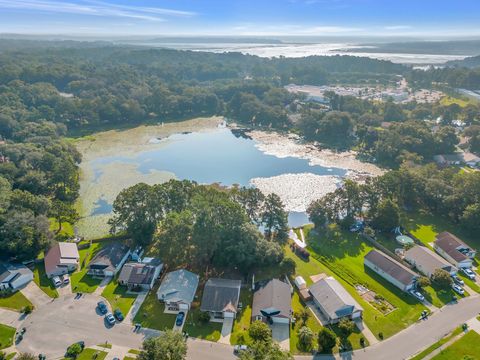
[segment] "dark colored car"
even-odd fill
[[[122,312],[121,313],[120,309],[115,309],[114,314],[115,318],[119,321],[123,321],[124,320],[124,316]]]
[[[176,326],[181,326],[183,322],[185,317],[185,313],[181,311],[181,312],[178,313],[176,319]]]
[[[108,308],[104,301],[101,301],[97,303],[97,308],[98,306],[99,311],[102,315],[106,314],[108,312]]]

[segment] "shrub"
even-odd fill
[[[296,264],[294,260],[290,258],[285,258],[281,261],[280,266],[283,272],[284,273],[288,275],[293,275],[295,272],[296,268]]]
[[[25,306],[22,310],[22,311],[24,314],[28,314],[32,313],[33,309],[34,308],[30,305]]]
[[[300,349],[304,351],[310,351],[312,347],[312,343],[314,335],[314,334],[310,328],[306,326],[302,326],[298,331],[299,345]]]
[[[201,323],[205,323],[209,322],[211,317],[210,318],[210,313],[206,312],[202,312],[200,313],[198,318]]]
[[[71,345],[67,348],[66,356],[68,357],[75,358],[82,352],[83,349],[79,343],[76,343]]]
[[[349,319],[345,318],[342,318],[339,323],[338,326],[338,327],[344,336],[347,337],[354,331],[355,327],[355,326],[354,322]]]
[[[418,286],[422,288],[427,287],[431,285],[430,279],[424,276],[421,276],[416,282]]]
[[[442,288],[446,288],[451,286],[453,281],[449,273],[446,271],[442,269],[436,269],[432,276],[432,280]]]
[[[254,322],[250,326],[249,330],[249,334],[252,339],[256,341],[269,341],[271,338],[271,330],[268,326],[268,325],[258,320]]]
[[[335,333],[331,330],[327,328],[323,328],[319,331],[318,336],[318,343],[319,351],[324,352],[331,352],[331,351],[336,344],[336,337]]]

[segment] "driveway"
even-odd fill
[[[278,342],[280,346],[283,350],[290,350],[289,331],[290,325],[288,324],[278,323],[274,323],[270,325],[270,327],[272,331],[272,338]]]
[[[51,302],[53,300],[44,292],[42,291],[34,281],[30,281],[28,285],[21,289],[22,294],[30,300],[36,308],[38,308]]]
[[[104,299],[93,294],[85,294],[80,299],[76,299],[71,295],[51,301],[29,315],[21,326],[27,327],[27,332],[22,342],[17,347],[20,352],[44,353],[48,358],[55,358],[62,357],[67,347],[74,342],[83,340],[87,346],[93,346],[107,341],[112,344],[116,344],[131,348],[139,348],[146,337],[153,336],[158,336],[161,332],[149,330],[142,330],[138,333],[133,333],[133,328],[128,322],[116,324],[112,327],[107,327],[104,321],[104,317],[96,312],[96,303]]]
[[[224,318],[221,331],[221,336],[219,340],[217,341],[220,343],[229,345],[230,343],[230,338],[232,330],[234,319],[232,318]]]
[[[6,325],[13,327],[18,328],[20,324],[24,321],[25,317],[25,315],[15,311],[2,308],[0,308],[0,323]]]

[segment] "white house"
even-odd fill
[[[426,276],[430,278],[437,269],[441,269],[446,271],[450,274],[453,275],[457,273],[456,267],[451,264],[443,258],[424,246],[420,246],[416,245],[406,251],[404,260],[416,268],[420,272]]]
[[[199,281],[199,276],[189,271],[181,269],[166,274],[157,292],[157,296],[158,300],[165,303],[165,312],[173,313],[177,313],[180,311],[188,311],[195,296]]]
[[[466,244],[454,235],[448,232],[442,232],[436,236],[436,239],[434,243],[434,247],[435,251],[447,260],[458,268],[471,268],[473,264],[473,259],[476,254],[476,250],[472,248]]]
[[[48,278],[63,275],[74,271],[78,268],[80,256],[78,250],[76,243],[59,242],[50,248],[46,254],[44,259],[45,271]]]
[[[21,288],[26,285],[33,280],[33,272],[25,266],[20,264],[2,263],[4,264],[0,264],[0,290],[15,291]]]

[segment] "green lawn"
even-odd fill
[[[438,348],[448,342],[449,340],[458,335],[463,331],[461,327],[460,327],[456,329],[450,334],[441,339],[415,356],[409,359],[412,360],[421,360]]]
[[[16,292],[4,297],[0,297],[0,307],[8,308],[13,310],[20,311],[24,308],[24,307],[29,306],[33,307],[33,304],[19,291]]]
[[[101,282],[101,279],[97,279],[87,275],[87,266],[92,257],[105,246],[111,242],[95,242],[88,248],[79,250],[80,260],[80,269],[72,274],[70,278],[72,291],[74,292],[89,293],[93,293],[98,286]]]
[[[104,360],[108,353],[103,351],[99,351],[94,349],[89,348],[85,348],[79,355],[76,360],[89,360],[94,359],[95,354],[97,354],[97,356],[94,360]]]
[[[15,352],[9,354],[7,354],[6,359],[6,360],[10,360],[14,358],[17,353]]]
[[[59,294],[52,282],[51,279],[48,279],[45,272],[45,267],[43,262],[41,263],[37,263],[33,272],[34,274],[34,281],[49,297],[54,298],[58,298]]]
[[[134,319],[134,323],[140,323],[144,327],[160,330],[172,329],[174,325],[176,316],[175,314],[164,314],[164,304],[159,301],[156,296],[156,293],[158,289],[158,285],[151,290],[136,315]]]
[[[239,311],[234,322],[230,339],[231,345],[242,344],[249,344],[251,340],[249,336],[248,331],[251,321],[253,293],[249,288],[242,288],[241,290],[239,303],[240,301],[242,304],[242,310]]]
[[[3,349],[7,348],[13,345],[13,342],[16,331],[16,329],[12,327],[6,325],[0,324],[0,350]]]
[[[136,360],[136,358],[134,357],[126,356],[122,359],[125,360]]]
[[[304,352],[298,346],[299,342],[298,335],[298,330],[304,325],[300,319],[295,324],[294,328],[290,330],[290,351],[295,354],[299,354]],[[305,325],[311,329],[315,333],[314,339],[312,342],[312,348],[315,349],[317,344],[317,335],[319,331],[322,327],[320,323],[316,319],[313,314],[309,309],[310,316]],[[297,291],[294,291],[292,298],[292,310],[297,313],[298,313],[306,307],[301,300]]]
[[[108,284],[105,288],[101,295],[107,299],[111,306],[113,310],[119,308],[125,317],[127,315],[135,300],[138,295],[127,293],[127,286],[120,286],[115,279]]]
[[[49,218],[50,224],[50,230],[55,234],[66,236],[71,238],[74,236],[74,232],[73,225],[69,223],[65,222],[62,223],[62,227],[59,233],[57,233],[58,227],[58,223],[56,219],[54,218]]]
[[[468,333],[455,342],[450,346],[443,350],[437,355],[432,358],[432,360],[438,360],[475,359],[480,359],[480,335],[473,331],[469,331]]]
[[[221,335],[222,323],[213,322],[201,323],[199,320],[199,316],[201,312],[199,308],[194,308],[192,307],[188,313],[186,321],[183,330],[188,333],[192,337],[202,339],[215,342],[219,340]]]
[[[369,269],[364,267],[363,258],[373,247],[358,235],[335,229],[327,236],[323,230],[321,235],[311,230],[307,238],[308,249],[311,253],[311,258],[317,259],[323,266],[318,266],[328,268],[327,274],[334,274],[346,289],[364,308],[364,320],[367,325],[378,338],[382,332],[384,339],[407,327],[416,321],[425,307],[412,296],[401,291],[390,283]],[[357,284],[362,284],[384,298],[397,309],[386,315],[384,315],[361,297],[353,287]]]
[[[127,352],[129,353],[137,355],[140,354],[141,350],[135,349],[131,349]]]

